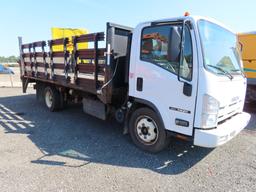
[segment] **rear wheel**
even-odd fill
[[[46,107],[51,111],[55,111],[59,109],[60,107],[60,93],[55,89],[57,88],[51,87],[46,87],[44,91],[44,95],[45,103]]]
[[[148,108],[144,107],[145,108],[140,108],[134,111],[129,122],[129,131],[132,139],[136,146],[144,150],[152,153],[156,153],[161,151],[167,146],[168,142],[168,140],[166,132],[163,125],[158,116],[154,111]]]

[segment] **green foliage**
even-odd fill
[[[0,56],[0,63],[16,63],[18,61],[19,57],[13,56],[6,57],[2,56]]]

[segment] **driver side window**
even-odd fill
[[[188,26],[185,26],[184,30],[185,34],[183,54],[182,60],[180,65],[180,50],[182,27],[183,26],[179,24],[173,25],[165,25],[148,27],[144,28],[142,32],[141,43],[141,51],[140,56],[141,60],[149,62],[157,65],[175,74],[178,74],[183,78],[191,82],[192,78],[193,57],[192,46],[192,42],[190,32]]]
[[[184,43],[183,58],[180,67],[180,77],[181,77],[185,79],[191,81],[192,79],[192,71],[193,57],[192,46],[192,42],[190,32],[188,27],[186,25],[185,30],[185,38]]]
[[[172,58],[175,57],[177,58],[174,60],[169,58],[170,54],[167,53],[171,51],[169,49],[170,41],[170,37],[173,33],[174,29],[176,32],[176,36],[175,37],[180,40],[181,34],[181,30],[182,26],[180,25],[160,25],[162,26],[157,26],[147,27],[143,29],[141,40],[141,51],[140,56],[141,60],[149,62],[157,65],[175,74],[179,73],[178,72],[179,60],[180,55],[179,54],[179,47],[177,47],[178,51],[177,50],[173,52]]]

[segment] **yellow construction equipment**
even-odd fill
[[[52,38],[54,39],[58,39],[68,37],[69,39],[70,40],[68,45],[67,46],[67,50],[71,52],[72,52],[73,49],[72,36],[79,36],[84,34],[88,34],[88,30],[84,29],[80,29],[66,28],[58,28],[54,27],[51,29],[52,33]],[[88,43],[79,43],[78,45],[78,49],[84,49],[88,48]],[[57,46],[53,46],[53,51],[63,51],[63,46],[61,45],[55,45]]]
[[[241,43],[242,53],[242,58],[244,66],[244,71],[247,78],[247,98],[246,98],[248,102],[252,101],[256,101],[256,32],[247,32],[249,33],[244,33],[238,34],[238,38],[240,43]]]

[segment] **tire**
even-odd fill
[[[247,86],[247,88],[245,102],[249,104],[252,103],[256,102],[256,86]]]
[[[131,117],[129,123],[129,132],[134,143],[137,147],[145,151],[152,153],[157,153],[161,151],[167,146],[168,142],[168,138],[162,122],[158,116],[154,111],[149,108],[145,107],[135,110],[131,115]]]
[[[54,111],[55,111],[59,110],[61,105],[60,105],[61,103],[60,94],[56,89],[56,88],[48,86],[44,90],[44,96],[45,104],[48,109],[53,112]]]

